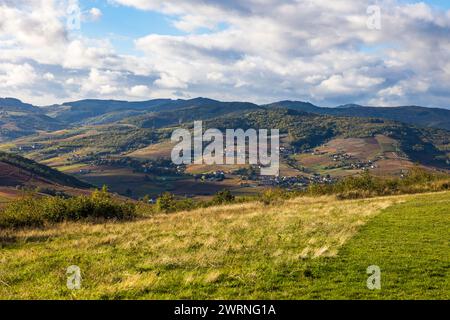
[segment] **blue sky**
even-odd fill
[[[189,33],[175,27],[174,23],[176,19],[176,15],[168,15],[157,11],[143,10],[128,6],[122,6],[103,0],[83,0],[79,2],[81,10],[85,12],[94,7],[99,8],[102,13],[102,19],[95,21],[82,23],[82,35],[93,38],[109,38],[119,53],[130,54],[139,54],[134,48],[134,40],[141,37],[151,34],[178,36],[186,35]],[[192,33],[197,34],[210,33],[210,30],[206,28],[200,28]],[[222,30],[226,27],[220,23],[215,30]]]
[[[81,33],[87,37],[96,38],[109,38],[119,53],[131,54],[136,54],[134,47],[134,39],[145,36],[152,33],[168,35],[181,35],[185,33],[174,27],[170,17],[154,11],[143,11],[132,7],[113,5],[106,1],[98,0],[84,0],[80,2],[80,7],[82,11],[87,11],[93,7],[99,8],[102,13],[102,18],[98,21],[82,23]]]
[[[151,33],[167,35],[183,35],[187,33],[176,28],[173,24],[174,20],[174,16],[164,14],[156,11],[144,10],[140,10],[133,7],[116,5],[104,0],[80,0],[80,6],[83,11],[88,10],[93,7],[101,9],[103,16],[101,21],[93,23],[87,23],[83,25],[83,33],[91,37],[103,37],[112,34],[116,34],[131,39],[144,36]],[[410,0],[401,0],[400,3],[404,3],[411,4],[423,2],[437,8],[450,9],[450,0],[424,0],[420,1]]]
[[[18,7],[11,1],[0,7],[0,16],[4,19],[0,33],[0,96],[13,96],[37,104],[47,104],[86,98],[141,100],[156,98],[189,98],[202,96],[223,100],[241,100],[264,103],[280,100],[304,100],[326,106],[348,103],[355,103],[385,106],[412,104],[441,107],[450,107],[450,38],[450,1],[442,0],[413,1],[409,0],[342,0],[338,1],[280,0],[263,1],[181,0],[176,1],[146,0],[34,0]],[[66,9],[75,3],[82,9],[81,30],[69,30],[66,22],[70,19]],[[366,12],[373,5],[380,7],[380,17]],[[379,29],[373,25],[374,18],[380,21]]]
[[[414,3],[423,2],[437,7],[446,9],[450,9],[450,1],[446,0],[428,0],[416,1],[408,0],[404,2],[410,3]]]

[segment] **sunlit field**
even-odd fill
[[[315,198],[302,197],[278,202],[267,206],[257,202],[214,207],[170,214],[157,214],[131,222],[83,223],[63,223],[41,229],[1,230],[0,271],[0,299],[237,299],[389,299],[450,299],[449,268],[450,192],[432,194],[396,196],[357,200],[336,200],[333,195]],[[67,268],[72,265],[80,266],[82,276],[81,290],[67,290]],[[381,290],[369,290],[366,285],[367,277],[366,268],[375,264],[381,268]]]

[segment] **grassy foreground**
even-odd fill
[[[222,299],[321,299],[340,298],[449,299],[450,237],[450,192],[436,194],[395,196],[357,200],[336,200],[331,196],[315,198],[299,198],[268,206],[256,202],[208,208],[173,214],[159,214],[147,219],[138,221],[97,224],[67,222],[46,229],[8,230],[0,231],[0,299],[132,299],[136,298],[157,299]],[[382,288],[377,292],[366,288],[366,268],[370,265],[377,265],[381,268]],[[73,291],[66,288],[66,269],[74,264],[81,268],[83,280],[81,289]]]

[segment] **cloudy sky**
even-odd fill
[[[0,97],[16,97],[31,103],[43,105],[85,98],[141,100],[156,98],[190,98],[200,96],[228,101],[241,100],[264,103],[280,100],[304,100],[325,106],[352,103],[386,106],[410,104],[450,108],[450,0],[417,1],[409,0],[221,0],[77,0],[0,0]]]

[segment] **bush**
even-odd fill
[[[418,167],[413,167],[403,178],[382,178],[373,176],[367,171],[358,176],[347,177],[332,185],[313,184],[307,189],[307,194],[312,195],[325,195],[336,194],[338,199],[349,199],[366,198],[368,197],[401,194],[408,194],[424,192],[430,192],[447,190],[449,185],[449,176],[444,174],[430,172]]]
[[[217,192],[213,200],[212,199],[213,204],[218,204],[216,205],[231,203],[235,201],[235,196],[231,194],[232,193],[228,190],[223,190],[218,192]]]
[[[283,200],[287,199],[291,196],[290,195],[286,190],[278,189],[270,189],[266,190],[261,194],[259,199],[262,203],[266,205],[270,205],[278,203]]]
[[[65,221],[72,221],[105,219],[124,220],[136,217],[136,210],[133,204],[125,202],[120,202],[112,198],[105,188],[100,191],[95,191],[89,196],[79,196],[70,198],[56,197],[38,197],[29,195],[8,204],[0,215],[0,227],[7,228],[42,226],[48,223],[53,223]]]
[[[164,192],[157,200],[156,203],[156,207],[157,211],[162,212],[168,213],[173,212],[176,210],[176,201],[174,195],[168,192]]]
[[[189,199],[183,199],[177,200],[174,195],[168,192],[164,192],[157,200],[155,206],[156,212],[170,213],[180,211],[185,211],[194,209],[198,207],[198,206],[193,200]]]

